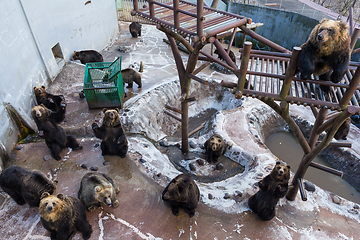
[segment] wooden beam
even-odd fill
[[[166,108],[175,112],[178,112],[176,113],[182,114],[181,110],[170,106],[166,104],[165,107]]]
[[[182,122],[180,121],[182,121],[181,118],[180,118],[165,110],[164,109],[164,113],[170,116],[178,121]]]

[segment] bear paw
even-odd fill
[[[90,213],[91,212],[95,210],[95,206],[94,205],[90,205],[92,206],[87,207],[87,209]]]
[[[179,214],[179,208],[174,208],[176,207],[172,208],[172,213],[176,216],[180,215]]]
[[[95,130],[99,128],[97,124],[95,123],[92,124],[92,129]]]
[[[114,203],[113,201],[113,207],[116,208],[118,207],[119,203],[119,201],[117,199]]]

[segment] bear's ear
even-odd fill
[[[51,195],[47,192],[45,192],[41,195],[40,200],[49,196]]]
[[[290,171],[291,167],[288,165],[287,166],[287,167]]]
[[[116,112],[119,113],[119,109],[117,108],[115,108]]]
[[[341,30],[347,30],[348,28],[347,22],[346,24],[344,21],[338,21],[339,26]]]
[[[45,89],[45,86],[41,86],[41,88]]]
[[[64,200],[65,196],[61,193],[59,193],[58,195],[57,193],[57,198],[61,199],[59,200]]]
[[[102,111],[104,114],[107,110],[107,108],[103,108]]]
[[[277,161],[276,164],[277,165],[281,164],[281,162],[279,161]]]
[[[329,20],[324,18],[319,22],[321,24]]]
[[[95,192],[100,192],[100,188],[101,187],[97,186],[94,188]]]

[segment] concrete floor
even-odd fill
[[[80,64],[68,63],[48,89],[55,94],[64,94],[68,104],[66,121],[61,124],[68,133],[77,136],[83,148],[77,151],[63,150],[61,154],[62,160],[56,161],[50,157],[50,153],[44,142],[21,144],[12,152],[9,165],[20,165],[31,169],[36,168],[46,173],[52,178],[58,180],[57,192],[76,197],[81,177],[92,168],[96,168],[98,172],[103,172],[114,178],[120,187],[120,192],[117,196],[120,203],[117,208],[102,207],[86,215],[93,229],[92,239],[213,239],[354,239],[360,239],[359,220],[359,214],[354,219],[332,211],[330,208],[319,208],[313,211],[300,211],[289,202],[277,207],[277,217],[270,221],[266,222],[261,221],[255,214],[248,210],[237,214],[231,214],[215,209],[200,201],[194,217],[190,218],[184,211],[180,210],[179,216],[172,215],[170,208],[164,204],[160,197],[163,187],[153,180],[158,176],[149,177],[142,168],[139,155],[130,151],[127,157],[123,159],[118,157],[102,156],[99,144],[100,140],[94,137],[90,125],[99,118],[100,109],[89,109],[85,100],[79,98],[78,93],[82,90],[84,66]],[[122,68],[143,61],[145,65],[143,76],[144,84],[140,91],[135,85],[132,98],[139,96],[153,87],[161,84],[167,78],[177,75],[175,65],[170,48],[162,40],[163,35],[155,27],[145,26],[141,39],[132,39],[127,27],[128,23],[120,22],[121,35],[115,43],[102,51],[105,61],[112,61],[118,56],[122,55]],[[49,233],[44,229],[39,221],[38,208],[26,205],[20,206],[7,196],[0,210],[0,233],[1,239],[49,239]],[[118,52],[118,47],[128,46],[132,50],[128,53]],[[150,71],[147,66],[158,66],[159,72]],[[81,239],[81,235],[77,233],[73,239]],[[81,168],[82,163],[86,165],[87,169]],[[243,132],[241,136],[246,137],[247,132]]]

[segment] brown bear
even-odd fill
[[[88,221],[86,217],[86,210],[83,204],[76,198],[69,196],[64,196],[63,194],[51,195],[45,192],[42,195],[39,207],[40,220],[44,228],[50,231],[51,240],[55,240],[64,239],[62,240],[70,239],[77,231],[81,232],[84,240],[89,239],[92,233],[92,228]]]
[[[236,63],[236,58],[234,53],[230,50],[229,55],[230,59],[235,63]],[[221,60],[225,59],[223,57],[223,56],[220,55],[218,51],[218,49],[215,49],[214,53],[217,54],[218,54],[218,58]],[[224,50],[227,52],[227,49]]]
[[[351,118],[347,118],[345,121],[339,128],[334,136],[335,139],[338,140],[342,139],[343,140],[347,140],[347,136],[349,132],[351,123]]]
[[[123,78],[123,84],[127,83],[127,88],[133,88],[133,82],[135,82],[138,86],[138,88],[142,88],[141,77],[141,75],[135,70],[131,68],[121,69],[122,80]]]
[[[164,190],[162,194],[162,199],[170,205],[172,209],[172,213],[178,217],[179,212],[179,208],[183,208],[186,210],[190,217],[194,217],[196,207],[197,207],[200,195],[198,187],[193,179],[189,175],[185,174],[180,174],[171,181]]]
[[[50,119],[50,121],[53,121],[57,123],[60,123],[65,119],[66,109],[67,104],[63,95],[54,95],[46,92],[45,88],[46,87],[43,86],[39,87],[34,87],[34,93],[36,98],[37,104],[38,105],[42,104],[46,107],[51,110]]]
[[[95,62],[103,62],[103,56],[98,52],[94,50],[84,50],[82,51],[74,51],[73,56],[72,54],[71,60],[81,60],[79,61],[83,64]]]
[[[83,204],[89,212],[95,210],[95,206],[100,207],[101,203],[105,204],[109,207],[113,207],[115,208],[119,206],[119,202],[116,198],[116,194],[120,192],[118,185],[108,176],[106,174],[100,173],[89,172],[84,175],[81,180],[80,188],[78,192],[78,197]]]
[[[0,175],[0,185],[3,190],[7,193],[20,205],[27,203],[31,206],[38,207],[42,193],[47,192],[53,194],[56,190],[56,181],[51,180],[42,172],[38,170],[31,170],[18,166],[12,166],[5,169]]]
[[[213,134],[204,144],[205,150],[206,160],[210,163],[216,163],[221,155],[223,155],[226,151],[226,147],[227,147],[226,143],[222,137],[221,136],[217,134]]]
[[[58,125],[54,122],[50,120],[51,111],[42,104],[32,108],[31,113],[32,117],[37,125],[38,131],[38,135],[45,140],[46,145],[47,145],[51,152],[51,153],[55,160],[60,160],[61,158],[59,154],[64,149],[67,147],[73,148],[71,149],[76,150],[82,149],[82,148],[74,137],[69,135],[67,136],[65,132],[62,127]]]
[[[284,197],[288,191],[288,184],[290,177],[290,166],[282,163],[278,161],[270,174],[260,181],[259,181],[258,185],[260,189],[256,194],[250,197],[248,203],[251,210],[255,213],[257,213],[260,218],[265,221],[271,220],[275,215],[275,208],[280,198]]]
[[[319,80],[331,81],[334,83],[340,82],[348,69],[350,58],[350,45],[351,39],[347,29],[346,22],[322,19],[314,28],[311,32],[307,41],[301,45],[302,50],[299,55],[297,66],[297,72],[300,72],[300,78],[304,80],[310,78],[311,74],[319,77]],[[331,89],[329,86],[321,85],[321,89],[327,92]]]
[[[132,22],[129,26],[129,30],[132,36],[132,37],[137,38],[139,36],[141,36],[141,24],[137,22]]]
[[[92,128],[96,137],[102,139],[101,145],[102,155],[117,155],[123,158],[126,156],[128,148],[128,142],[123,128],[121,122],[120,117],[118,113],[118,109],[109,109],[104,108],[103,111],[104,114],[102,126],[100,127],[95,123],[92,124]]]

